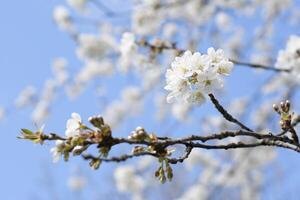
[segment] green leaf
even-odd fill
[[[35,134],[33,132],[27,129],[21,129],[22,133],[28,135],[30,135]]]

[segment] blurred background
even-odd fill
[[[53,164],[49,151],[55,144],[48,142],[42,146],[17,139],[21,128],[36,129],[45,124],[45,132],[53,132],[64,135],[66,123],[72,112],[79,112],[86,123],[89,116],[101,114],[114,124],[113,135],[125,137],[139,125],[161,136],[165,135],[178,137],[199,133],[203,134],[234,127],[218,118],[218,114],[209,102],[200,107],[191,105],[172,106],[164,102],[166,96],[164,75],[175,55],[171,52],[163,52],[153,59],[145,49],[138,51],[142,58],[133,56],[132,59],[143,59],[143,64],[130,63],[133,67],[118,67],[120,54],[119,48],[123,31],[135,33],[136,38],[154,42],[158,39],[174,42],[181,48],[205,52],[208,47],[223,48],[227,55],[238,60],[275,66],[278,51],[285,48],[290,35],[299,35],[300,25],[299,1],[274,0],[266,1],[205,1],[191,0],[186,2],[180,1],[119,1],[87,0],[81,9],[65,1],[51,0],[40,0],[19,1],[2,1],[0,8],[0,89],[1,93],[0,104],[0,131],[2,143],[0,150],[3,158],[0,167],[0,193],[2,199],[200,199],[298,199],[299,172],[300,158],[297,153],[284,149],[264,148],[223,152],[219,151],[199,151],[193,161],[175,166],[173,182],[161,185],[154,178],[153,174],[158,165],[153,159],[135,159],[122,164],[104,163],[97,172],[89,168],[88,163],[77,157],[71,158],[69,162],[60,162]],[[273,114],[266,119],[261,119],[263,114],[269,114],[273,103],[278,103],[288,92],[296,114],[299,109],[297,84],[286,84],[277,80],[281,75],[275,72],[252,69],[244,66],[236,66],[230,77],[226,78],[225,88],[217,94],[221,102],[246,122],[260,130],[280,131],[277,115]],[[115,171],[120,165],[131,166],[135,180],[143,179],[143,188],[124,191],[118,185],[118,178]],[[98,49],[85,50],[86,46],[100,44],[104,41],[108,42],[106,48],[110,50],[97,57]],[[123,93],[130,85],[129,94],[138,96],[131,99],[128,110],[119,110],[129,98]],[[79,39],[85,34],[95,35],[100,41]],[[112,153],[130,152],[130,147],[122,147]],[[66,72],[62,73],[54,71],[65,67],[52,67],[60,65],[66,66]],[[69,12],[57,11],[58,6],[62,6]],[[57,78],[63,81],[56,85]],[[123,116],[115,116],[123,111]],[[152,79],[144,74],[153,75]],[[194,194],[193,198],[185,193]],[[92,63],[95,67],[86,67]],[[206,171],[213,167],[214,171]],[[229,170],[238,172],[232,174]]]

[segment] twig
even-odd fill
[[[185,50],[183,49],[177,48],[175,43],[171,43],[171,45],[170,45],[167,43],[162,41],[159,45],[152,44],[146,41],[143,40],[136,43],[139,44],[139,45],[147,47],[151,49],[155,49],[160,51],[167,50],[175,50],[177,53],[179,55],[185,52]],[[233,59],[228,59],[232,62],[238,66],[245,66],[245,67],[261,69],[266,70],[277,72],[284,72],[288,73],[292,71],[288,69],[284,69],[276,68],[272,66],[268,66],[260,64],[240,61]]]
[[[238,65],[245,66],[253,68],[257,68],[267,70],[278,72],[290,72],[290,70],[288,69],[281,69],[273,67],[267,66],[261,64],[251,63],[239,61],[232,59],[230,59],[230,61]]]
[[[280,141],[264,140],[261,141],[252,143],[247,143],[241,142],[225,144],[217,145],[210,145],[198,143],[191,142],[186,145],[186,152],[184,156],[177,158],[170,158],[168,159],[169,163],[173,164],[177,164],[178,162],[182,162],[189,157],[190,154],[193,148],[210,149],[221,149],[225,150],[241,148],[249,148],[267,146],[275,146],[296,151],[300,153],[300,146],[296,145],[287,144]],[[154,153],[146,152],[141,152],[143,153],[131,154],[125,154],[119,157],[104,158],[98,157],[93,156],[89,154],[83,155],[84,160],[92,160],[90,159],[99,160],[105,162],[120,162],[137,157],[144,156],[151,156],[159,158],[161,156],[159,155]]]
[[[241,128],[246,130],[249,131],[253,132],[253,130],[252,130],[242,123],[240,122],[226,111],[223,107],[214,96],[213,94],[209,94],[210,99],[213,104],[214,104],[216,109],[222,114],[225,119],[231,122],[236,124],[241,127]]]

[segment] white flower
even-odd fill
[[[172,110],[172,115],[178,120],[182,122],[184,122],[188,121],[189,117],[188,119],[189,110],[190,111],[192,106],[191,105],[190,103],[181,103],[177,102],[173,104],[172,103],[171,112]]]
[[[133,13],[132,14],[132,20],[131,18],[132,24],[132,28],[133,32],[139,35],[146,35],[153,34],[159,30],[162,20],[163,14],[156,9],[155,8],[155,4],[150,5],[149,3],[148,5],[140,6],[135,8]]]
[[[69,31],[73,29],[73,24],[71,19],[70,14],[66,7],[61,5],[54,7],[53,16],[54,21],[58,24],[57,25],[63,30],[67,30]]]
[[[32,117],[31,115],[32,121],[36,124],[40,124],[46,120],[46,119],[49,115],[49,102],[46,100],[42,100],[38,102],[35,108],[32,113]]]
[[[87,62],[86,63],[86,64],[75,77],[75,81],[76,81],[80,83],[86,83],[98,77],[103,76],[107,76],[112,74],[113,72],[113,67],[110,61],[105,59],[100,61],[91,60]]]
[[[87,61],[92,60],[97,60],[101,59],[108,50],[110,46],[110,44],[106,41],[97,35],[89,34],[80,34],[78,38],[79,46],[76,52],[78,57],[83,60]]]
[[[6,115],[6,110],[2,107],[0,107],[0,120],[4,119]]]
[[[280,51],[279,52],[275,66],[276,68],[287,69],[292,70],[292,74],[297,76],[299,79],[300,69],[300,37],[293,35],[291,35],[288,41],[285,49]]]
[[[85,177],[80,175],[74,175],[76,176],[71,176],[68,180],[67,184],[70,189],[75,191],[79,191],[83,189],[86,185],[87,181]]]
[[[233,67],[233,63],[228,60],[225,55],[223,50],[222,49],[218,49],[216,52],[215,49],[211,47],[207,51],[207,53],[211,63],[210,63],[212,67],[216,68],[217,72],[220,74],[225,75],[229,75]]]
[[[119,62],[120,70],[123,72],[127,72],[129,68],[129,67],[132,63],[132,60],[137,51],[137,45],[135,42],[135,36],[134,34],[129,32],[124,32],[121,39],[120,51],[121,55]]]
[[[145,187],[145,183],[142,177],[136,175],[136,171],[134,167],[130,165],[126,165],[124,166],[118,167],[115,171],[114,176],[117,186],[118,191],[123,192],[127,192],[138,193],[142,191]]]
[[[81,116],[77,113],[72,113],[71,116],[71,120],[70,118],[67,122],[66,128],[67,128],[65,133],[67,137],[72,137],[78,135],[80,132],[80,128],[82,121]]]
[[[16,107],[21,108],[22,108],[29,105],[33,104],[36,99],[36,89],[32,86],[28,86],[24,88],[19,95],[15,101],[15,103]]]
[[[79,11],[84,11],[86,7],[87,0],[69,0],[67,1],[70,6]]]
[[[56,140],[56,146],[50,149],[50,153],[51,153],[53,158],[53,162],[58,162],[60,158],[63,153],[63,150],[65,145],[63,141],[61,140]]]
[[[227,13],[223,12],[219,12],[216,16],[215,20],[216,26],[217,24],[218,29],[223,30],[229,30],[230,28],[231,23],[231,19],[229,15]]]
[[[57,58],[53,61],[52,66],[52,70],[55,76],[55,78],[56,82],[60,85],[64,84],[67,80],[69,76],[69,75],[66,69],[67,67],[68,62],[67,61],[65,58]]]
[[[190,51],[186,51],[182,56],[175,58],[171,65],[171,69],[168,69],[166,73],[166,80],[167,84],[164,89],[171,91],[167,97],[167,102],[173,102],[176,100],[186,102],[202,104],[205,100],[204,94],[208,94],[213,92],[216,89],[223,87],[223,82],[222,75],[228,75],[231,71],[233,64],[225,56],[223,50],[219,49],[216,51],[212,48],[207,49],[207,54],[202,55],[198,52],[192,54]]]

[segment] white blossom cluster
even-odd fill
[[[201,55],[199,52],[194,53],[187,51],[181,56],[175,58],[171,65],[171,69],[168,69],[166,75],[166,80],[167,84],[165,87],[166,90],[171,91],[170,92],[167,98],[167,102],[172,103],[170,102],[179,101],[201,104],[205,101],[205,95],[214,92],[215,90],[223,87],[223,75],[229,75],[232,69],[233,65],[224,54],[223,50],[219,49],[216,52],[213,48],[209,48],[206,54]]]
[[[291,70],[293,74],[294,74],[296,79],[299,79],[300,77],[300,37],[295,35],[292,35],[288,40],[285,49],[279,51],[275,67],[282,69],[286,69]]]
[[[283,69],[291,71],[288,73],[282,73],[276,76],[267,83],[269,84],[264,85],[262,89],[264,93],[270,93],[279,91],[283,88],[291,86],[298,85],[300,82],[299,83],[300,73],[300,37],[295,35],[291,35],[287,41],[285,49],[279,51],[275,65],[276,69]]]
[[[72,113],[71,116],[71,118],[67,120],[65,133],[66,137],[73,137],[78,136],[81,132],[82,119],[80,115],[77,113]],[[58,162],[64,152],[63,152],[65,145],[64,141],[60,140],[56,140],[56,146],[50,149],[50,153],[52,154],[53,162]],[[82,148],[81,146],[77,146],[72,150],[75,151]]]

